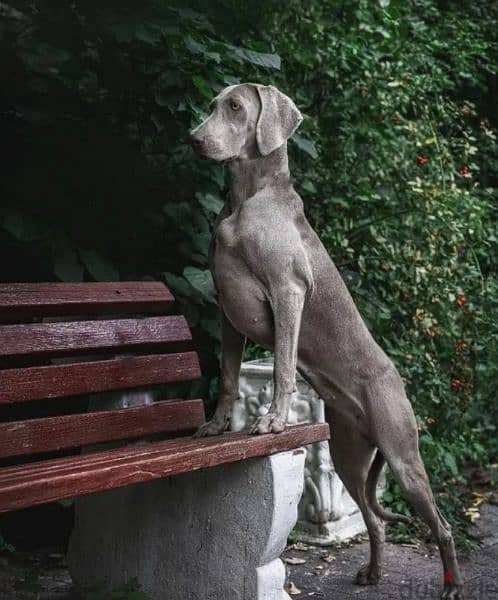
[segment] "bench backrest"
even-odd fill
[[[39,401],[48,404],[62,398],[70,405],[75,396],[195,380],[201,376],[197,353],[191,350],[191,334],[184,316],[165,314],[172,311],[174,298],[164,284],[157,282],[122,282],[116,283],[92,283],[0,284],[0,431],[0,459],[80,447],[91,444],[136,438],[153,434],[195,429],[205,421],[202,400],[168,400],[131,408],[39,417]],[[10,411],[7,407],[24,403],[21,411]]]

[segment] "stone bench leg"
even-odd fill
[[[75,523],[68,554],[69,568],[74,581],[83,586],[98,582],[109,589],[119,587],[136,577],[150,600],[289,600],[284,590],[285,568],[279,557],[284,549],[289,534],[297,519],[297,506],[302,493],[305,452],[300,449],[262,458],[249,460],[109,491],[77,499],[75,509]]]

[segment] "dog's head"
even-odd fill
[[[222,162],[226,162],[237,159],[252,158],[258,155],[267,156],[286,142],[290,138],[301,122],[302,116],[292,100],[273,86],[246,83],[225,88],[210,104],[211,113],[208,118],[191,132],[189,138],[192,145],[200,157]]]

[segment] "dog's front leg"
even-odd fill
[[[246,338],[234,328],[222,310],[221,315],[221,326],[222,348],[220,386],[220,393],[215,413],[212,419],[201,426],[195,434],[195,437],[199,437],[217,435],[223,433],[228,427],[233,403],[238,396],[240,368],[243,356]]]
[[[274,319],[274,394],[272,403],[269,411],[266,415],[259,417],[251,429],[251,433],[259,433],[282,432],[285,428],[287,420],[291,398],[294,388],[297,361],[298,341],[306,290],[304,286],[297,283],[289,283],[271,290],[270,298]]]

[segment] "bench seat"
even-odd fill
[[[110,489],[132,484],[257,457],[266,456],[285,450],[295,449],[328,438],[328,425],[322,424],[289,426],[283,433],[258,436],[241,433],[227,433],[221,436],[195,439],[184,437],[143,444],[132,444],[122,448],[35,462],[28,465],[12,466],[0,469],[0,512],[7,511]]]

